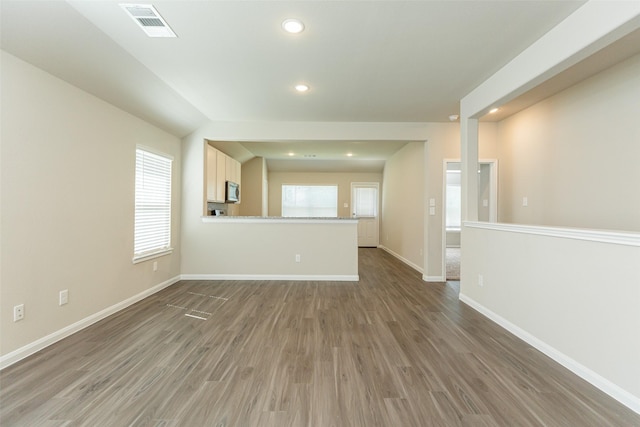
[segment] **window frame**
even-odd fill
[[[136,145],[135,156],[134,179],[134,217],[133,250],[134,252],[132,260],[134,264],[173,253],[172,240],[172,214],[173,186],[173,156],[167,154],[146,146]],[[149,156],[150,160],[154,158],[168,161],[168,177],[164,176],[163,186],[167,189],[169,194],[159,195],[165,199],[161,201],[163,218],[162,233],[166,238],[159,239],[165,244],[137,252],[138,240],[141,236],[139,233],[138,225],[142,222],[138,216],[141,209],[145,206],[149,206],[149,202],[142,204],[139,201],[139,173],[144,174],[144,171],[139,171],[138,159],[139,153]],[[162,165],[166,168],[167,164]],[[147,199],[149,195],[147,192]]]
[[[339,196],[339,185],[335,183],[328,184],[312,183],[300,183],[296,184],[288,183],[282,183],[281,186],[281,217],[286,218],[339,218],[339,208],[338,204]],[[335,216],[319,216],[315,215],[309,216],[295,216],[285,215],[284,197],[285,193],[285,187],[330,187],[335,188]]]

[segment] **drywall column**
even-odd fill
[[[461,195],[462,221],[477,221],[478,217],[478,176],[477,172],[478,168],[478,120],[462,116],[461,121],[461,151],[462,193]]]

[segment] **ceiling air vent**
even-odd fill
[[[152,5],[142,4],[119,4],[127,13],[143,30],[149,37],[176,37],[176,35]]]

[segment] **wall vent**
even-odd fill
[[[176,35],[152,5],[144,4],[119,4],[125,11],[143,30],[149,37],[176,37]]]

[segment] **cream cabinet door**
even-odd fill
[[[217,178],[216,187],[217,188],[216,192],[217,196],[216,198],[216,202],[224,203],[225,199],[226,170],[226,162],[227,156],[218,150],[217,155],[217,167],[216,174]]]
[[[235,182],[234,177],[234,168],[233,164],[234,160],[230,157],[226,156],[226,171],[225,176],[226,180],[230,181]]]
[[[207,201],[217,201],[217,150],[207,144],[207,166],[206,164],[207,176],[206,182],[207,188]]]
[[[237,161],[235,162],[236,172],[236,182],[239,184],[241,184],[241,163]]]

